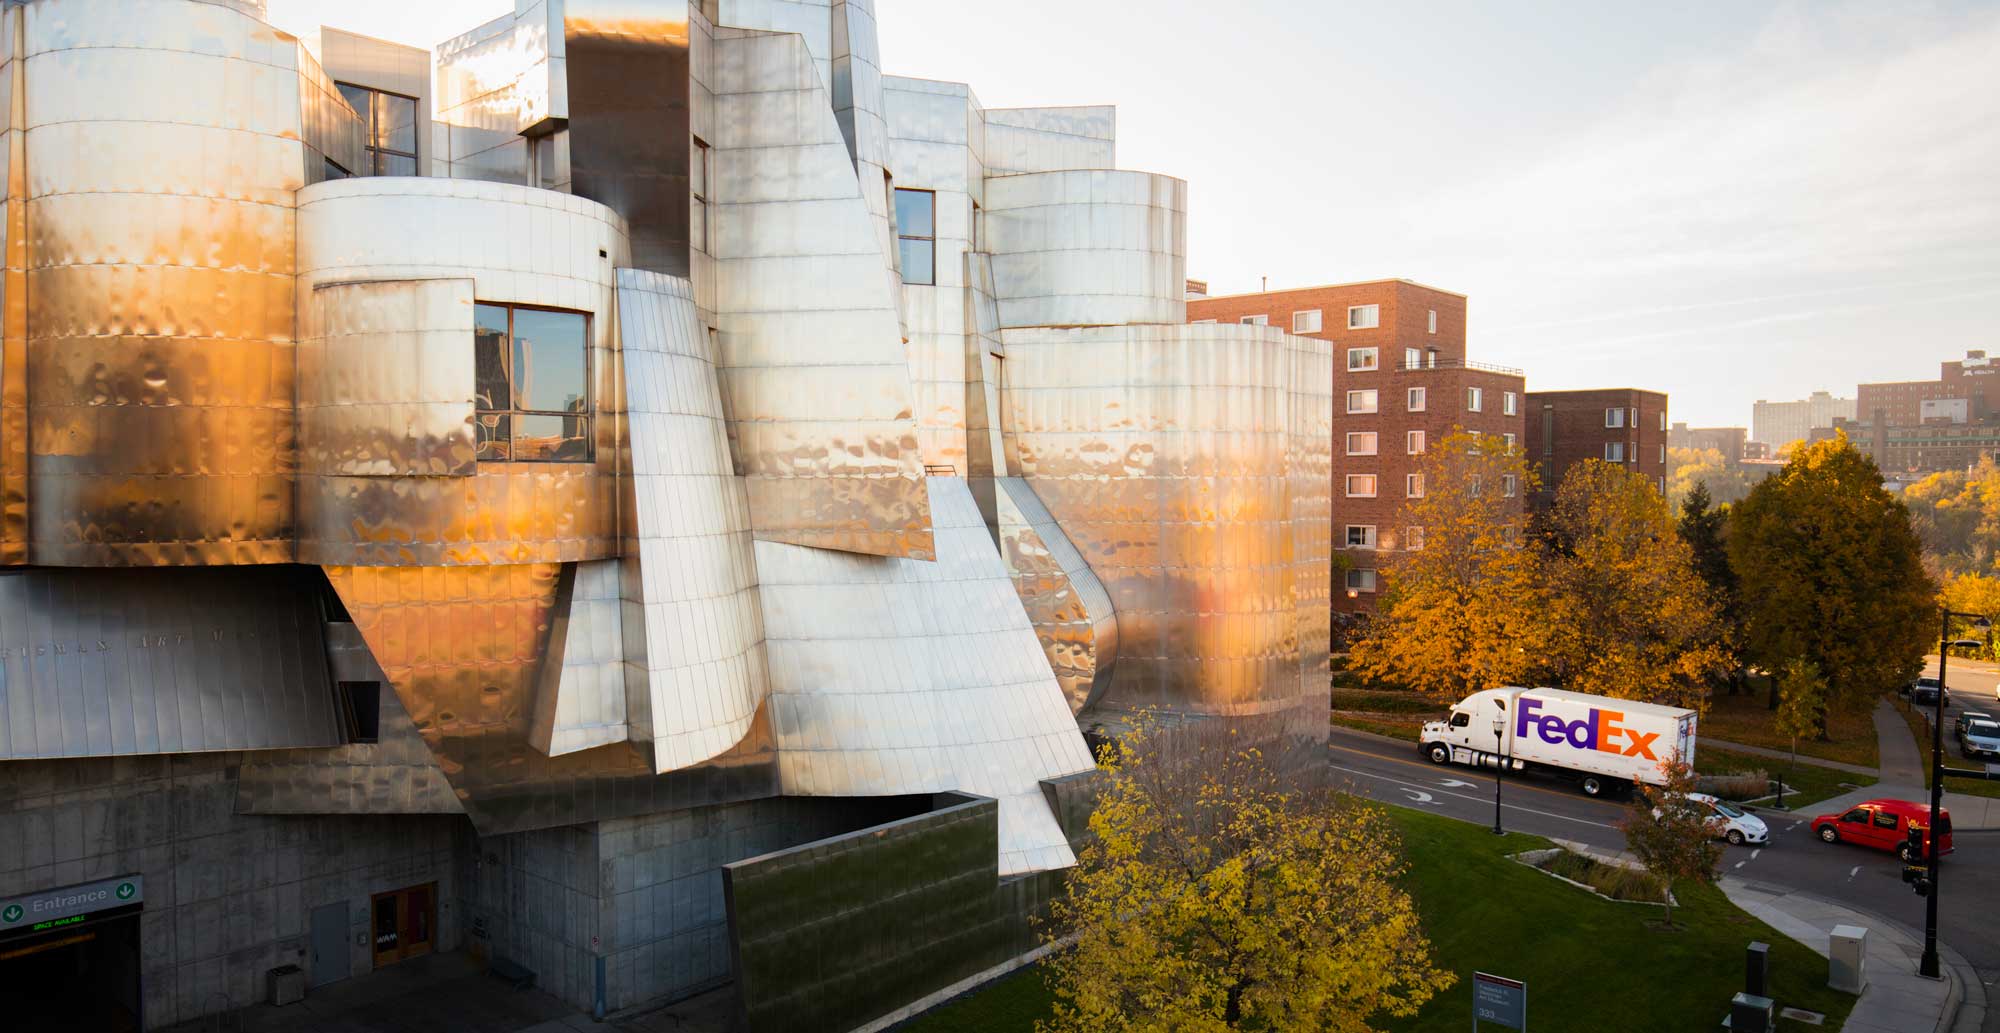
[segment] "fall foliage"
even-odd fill
[[[1233,726],[1218,723],[1166,729],[1143,721],[1105,761],[1106,786],[1089,824],[1095,841],[1081,850],[1065,896],[1052,903],[1051,941],[1072,934],[1075,942],[1044,962],[1057,1000],[1054,1019],[1037,1023],[1039,1033],[1124,1033],[1252,1029],[1283,1033],[1364,1033],[1377,1015],[1409,1016],[1456,979],[1436,967],[1412,900],[1396,882],[1403,866],[1396,832],[1381,812],[1331,789],[1322,746],[1300,739],[1253,745]]]
[[[1630,850],[1648,871],[1670,886],[1674,880],[1690,879],[1706,883],[1714,880],[1723,849],[1716,841],[1719,821],[1687,798],[1695,790],[1696,778],[1690,765],[1677,753],[1661,765],[1664,781],[1659,786],[1641,784],[1630,814],[1621,823]],[[1672,924],[1671,892],[1662,900],[1667,926]]]

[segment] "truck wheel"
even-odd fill
[[[1837,829],[1830,825],[1821,827],[1818,833],[1819,838],[1824,842],[1831,844],[1839,843],[1839,835]]]
[[[1450,759],[1450,752],[1448,747],[1441,743],[1433,743],[1427,749],[1427,755],[1432,763],[1442,765],[1448,763]]]
[[[1579,784],[1582,791],[1586,796],[1595,798],[1603,796],[1608,788],[1605,780],[1593,775],[1586,775],[1581,779]]]

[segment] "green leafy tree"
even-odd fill
[[[1723,852],[1718,840],[1720,820],[1687,798],[1696,791],[1696,777],[1690,765],[1677,752],[1660,766],[1665,779],[1661,785],[1640,785],[1631,814],[1620,823],[1631,852],[1648,871],[1665,883],[1668,891],[1662,895],[1665,925],[1672,927],[1671,883],[1680,879],[1712,884]]]
[[[1741,464],[1727,461],[1718,450],[1668,449],[1666,493],[1671,503],[1680,506],[1699,484],[1714,500],[1724,504],[1735,502],[1746,496],[1751,486],[1750,477]]]
[[[1713,505],[1705,482],[1697,482],[1681,501],[1676,533],[1692,552],[1693,568],[1706,586],[1728,640],[1733,644],[1742,639],[1742,615],[1736,576],[1730,564],[1727,547],[1728,507]],[[1742,683],[1740,667],[1733,664],[1727,676],[1730,690],[1733,695]]]
[[[1791,756],[1788,766],[1788,773],[1796,767],[1797,745],[1802,736],[1818,735],[1826,708],[1827,684],[1816,665],[1808,659],[1796,658],[1786,664],[1777,681],[1779,704],[1775,714],[1774,728],[1790,739]]]
[[[1902,496],[1923,547],[1929,569],[1940,578],[1959,574],[2000,575],[2000,468],[1991,457],[1983,457],[1971,470],[1935,473],[1906,488]]]
[[[1955,612],[1983,615],[1991,619],[2000,618],[2000,577],[1974,574],[1960,574],[1946,579],[1939,599],[1945,608]],[[1975,627],[1968,618],[1953,618],[1951,636],[1956,639],[1971,639],[1982,643],[1977,655],[1983,659],[1994,659],[1996,655],[1994,639],[1990,628]],[[1953,656],[1963,655],[1955,650]]]
[[[1543,579],[1548,592],[1545,611],[1550,631],[1540,659],[1549,683],[1582,692],[1696,708],[1704,707],[1710,682],[1734,667],[1728,637],[1709,589],[1696,572],[1693,548],[1678,535],[1671,513],[1650,480],[1615,464],[1591,459],[1570,468],[1543,523]]]
[[[1163,729],[1146,721],[1104,758],[1104,790],[1089,823],[1094,840],[1082,850],[1044,933],[1051,942],[1073,935],[1074,942],[1044,962],[1056,999],[1053,1018],[1036,1023],[1039,1033],[1138,1033],[1255,1030],[1273,1033],[1367,1033],[1375,1016],[1411,1016],[1456,978],[1436,965],[1412,900],[1397,882],[1404,864],[1395,830],[1381,811],[1333,790],[1321,745],[1301,741],[1252,747],[1225,725]]]
[[[1385,554],[1383,591],[1376,614],[1350,648],[1350,667],[1365,677],[1455,699],[1492,685],[1520,683],[1530,672],[1548,629],[1535,555],[1527,546],[1523,500],[1534,488],[1534,477],[1519,449],[1502,447],[1492,439],[1457,433],[1433,442],[1418,467],[1426,492],[1406,505],[1399,516],[1405,548]]]
[[[1811,661],[1828,681],[1827,706],[1861,707],[1914,677],[1921,669],[1936,608],[1937,586],[1923,568],[1919,543],[1903,504],[1884,489],[1876,464],[1842,436],[1797,448],[1783,470],[1757,486],[1744,501],[1732,507],[1728,539],[1730,562],[1739,580],[1748,657],[1769,672],[1780,672],[1794,658]],[[1826,736],[1823,707],[1819,735]]]

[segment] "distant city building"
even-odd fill
[[[1806,440],[1813,429],[1831,427],[1836,418],[1854,419],[1857,411],[1855,399],[1836,398],[1826,391],[1815,391],[1805,400],[1782,402],[1759,400],[1754,403],[1751,438],[1768,446],[1773,454],[1794,442]]]
[[[1532,392],[1527,397],[1527,427],[1528,459],[1535,467],[1540,485],[1533,502],[1540,508],[1549,504],[1571,466],[1591,458],[1616,464],[1647,477],[1664,494],[1667,468],[1668,397],[1665,393],[1627,388]]]
[[[1187,310],[1191,322],[1277,326],[1292,333],[1334,342],[1332,466],[1333,546],[1348,561],[1343,584],[1334,585],[1334,608],[1345,611],[1369,610],[1385,585],[1379,562],[1384,554],[1412,545],[1413,529],[1401,525],[1400,513],[1409,500],[1425,491],[1418,469],[1430,444],[1461,428],[1520,446],[1524,429],[1524,380],[1521,370],[1469,361],[1466,353],[1466,296],[1404,280],[1384,280],[1191,299]]]
[[[1186,279],[1184,295],[1187,300],[1192,300],[1206,297],[1208,293],[1208,285],[1206,281],[1191,279]]]
[[[1986,456],[2000,455],[2000,365],[1982,350],[1971,350],[1962,359],[1942,362],[1938,380],[1860,384],[1857,389],[1858,413],[1853,419],[1837,421],[1824,435],[1843,432],[1886,473],[1919,477],[1930,473],[1966,469]]]
[[[1673,423],[1669,429],[1667,442],[1670,449],[1687,449],[1701,451],[1715,451],[1721,454],[1726,462],[1734,464],[1744,459],[1749,430],[1741,427],[1691,428],[1686,423]]]
[[[1743,456],[1744,461],[1759,460],[1765,460],[1771,458],[1772,452],[1771,446],[1764,442],[1754,440],[1744,441]]]

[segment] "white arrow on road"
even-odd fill
[[[1435,802],[1430,793],[1415,789],[1404,787],[1398,787],[1404,792],[1411,796],[1413,802],[1421,804],[1434,804]]]
[[[1439,781],[1444,788],[1480,788],[1477,784],[1454,779],[1443,779]]]

